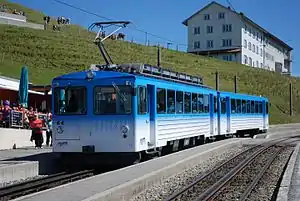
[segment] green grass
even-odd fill
[[[0,5],[5,5],[6,7],[7,8],[12,11],[15,9],[18,11],[22,11],[25,12],[26,18],[27,16],[27,21],[30,22],[36,23],[43,24],[43,20],[44,14],[39,11],[31,9],[19,4],[10,2],[11,1],[5,0],[0,0]]]
[[[19,78],[21,65],[27,65],[29,68],[29,78],[32,83],[49,84],[54,76],[69,72],[87,69],[91,63],[102,63],[104,62],[97,47],[92,42],[94,36],[95,35],[78,26],[65,26],[61,32],[47,31],[16,27],[4,25],[0,25],[0,72],[4,75]],[[215,86],[215,72],[219,70],[220,76],[220,90],[233,91],[234,87],[233,82],[234,77],[237,73],[238,79],[238,92],[256,95],[260,95],[268,97],[271,103],[270,112],[270,120],[271,124],[282,123],[300,122],[300,79],[298,78],[283,76],[277,73],[249,67],[232,62],[228,62],[206,57],[198,56],[170,50],[162,49],[162,66],[179,71],[202,76],[206,85]],[[105,43],[115,63],[132,62],[139,62],[152,64],[156,64],[156,55],[157,51],[155,47],[147,47],[127,42],[107,40]],[[289,83],[293,82],[293,87],[294,117],[289,117]]]

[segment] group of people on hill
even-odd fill
[[[58,25],[54,24],[52,24],[52,29],[55,31],[56,30],[60,31],[60,27],[59,25],[64,24],[70,24],[70,18],[66,18],[62,16],[61,16],[57,18],[57,23]],[[49,16],[45,16],[43,17],[44,23],[44,27],[45,31],[47,29],[49,24],[51,20],[51,17]]]
[[[25,12],[23,11],[18,11],[15,9],[13,9],[13,10],[8,7],[9,6],[4,5],[0,5],[0,12],[11,13],[12,14],[25,16]]]

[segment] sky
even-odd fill
[[[187,18],[212,1],[208,0],[200,0],[196,1],[180,0],[153,0],[149,1],[141,0],[131,0],[127,1],[121,0],[104,1],[96,0],[60,0],[67,3],[107,18],[114,20],[124,20],[133,22],[128,28],[122,30],[126,35],[127,40],[132,40],[139,43],[145,44],[148,39],[151,45],[159,43],[166,45],[168,40],[174,43],[168,46],[174,50],[177,43],[180,50],[186,51],[187,37],[187,28],[181,23]],[[258,24],[282,40],[294,49],[292,53],[292,74],[295,76],[300,76],[300,41],[298,37],[300,26],[295,25],[300,18],[300,0],[289,0],[285,1],[281,0],[217,0],[215,1],[225,6],[229,6],[228,2],[231,4],[232,8],[238,12],[242,12],[251,19]],[[64,5],[59,3],[54,0],[10,0],[40,11],[51,16],[63,16],[71,18],[71,24],[79,24],[85,27],[96,21],[107,21],[106,19],[94,16]],[[136,29],[143,30],[144,32],[134,30]],[[161,37],[160,38],[152,36],[151,34]],[[145,32],[148,32],[147,37]]]

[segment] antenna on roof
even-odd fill
[[[98,47],[107,65],[113,64],[113,62],[110,56],[105,48],[103,43],[104,41],[105,40],[118,31],[122,28],[124,28],[131,22],[127,21],[113,21],[109,22],[96,22],[90,25],[88,29],[89,30],[91,31],[94,27],[98,27],[99,29],[96,36],[94,40],[94,42]],[[103,31],[103,25],[107,25],[107,27],[114,25],[118,26],[118,28],[106,36],[105,35]]]

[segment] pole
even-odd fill
[[[234,92],[237,93],[237,75],[235,75],[234,78]]]
[[[157,66],[160,67],[161,61],[161,54],[160,47],[158,44],[157,55]]]
[[[216,89],[218,92],[219,88],[219,74],[217,70],[216,75],[216,81],[215,79],[216,83]]]
[[[145,46],[147,46],[148,38],[148,34],[149,33],[145,32]],[[148,44],[149,46],[149,43]]]
[[[293,105],[292,100],[292,83],[289,84],[290,90],[289,89],[290,93],[290,116],[293,116],[293,107],[292,103]]]

